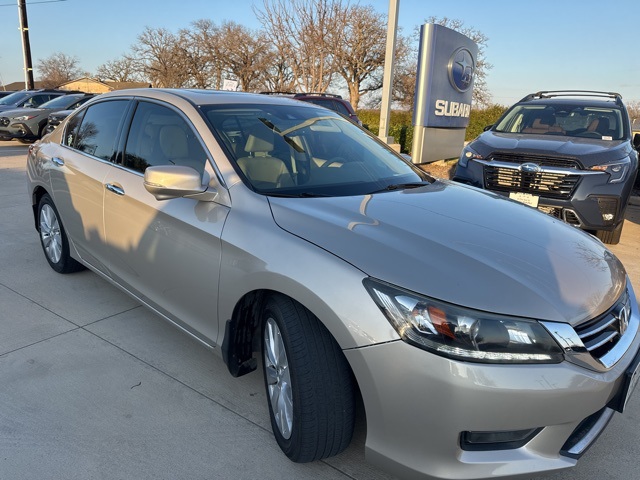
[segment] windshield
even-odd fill
[[[0,100],[0,105],[14,105],[20,102],[28,97],[28,92],[20,91],[6,96]]]
[[[61,108],[65,108],[75,102],[80,97],[68,95],[62,95],[64,96],[59,96],[42,104],[38,108],[48,109]]]
[[[312,106],[270,105],[209,105],[201,107],[216,134],[226,146],[235,164],[255,191],[268,195],[289,196],[335,196],[358,195],[406,187],[418,186],[433,181],[428,175],[409,163],[348,120],[334,112]]]
[[[524,104],[513,106],[495,127],[495,131],[499,132],[544,135],[556,135],[599,139],[607,141],[625,139],[625,130],[623,126],[623,117],[621,109],[616,106],[606,107],[592,107],[580,105],[562,104],[543,105],[539,104]]]

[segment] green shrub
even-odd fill
[[[413,139],[412,112],[408,111],[392,111],[389,123],[389,136],[393,136],[396,142],[400,144],[402,153],[411,153]],[[471,109],[469,125],[466,130],[465,140],[470,141],[479,135],[487,125],[493,124],[505,111],[507,107],[496,105],[482,109]],[[378,135],[379,130],[380,114],[380,110],[368,110],[360,109],[357,113],[364,126],[375,135]]]

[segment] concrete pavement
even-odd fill
[[[0,479],[230,479],[391,479],[364,461],[365,425],[360,417],[352,444],[341,456],[305,465],[293,464],[281,453],[271,433],[261,371],[234,380],[221,360],[89,271],[63,276],[51,271],[44,257],[33,224],[25,186],[25,148],[14,142],[0,143]],[[616,415],[608,429],[575,469],[534,478],[539,480],[588,479],[636,479],[635,459],[640,455],[640,395],[637,391],[624,415]],[[636,291],[640,293],[640,207],[633,207],[624,230],[621,244],[612,249],[629,269]]]

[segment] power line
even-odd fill
[[[40,1],[35,1],[29,2],[30,5],[37,4],[51,3],[55,3],[67,1],[68,0],[42,0]],[[9,6],[14,6],[17,4],[13,3],[9,3],[11,4],[0,4],[0,7]]]

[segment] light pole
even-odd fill
[[[33,70],[31,54],[28,30],[28,25],[26,4],[26,0],[17,0],[19,13],[20,31],[21,31],[24,60],[25,80],[25,89],[34,89],[34,85]]]
[[[385,62],[384,66],[382,98],[379,131],[378,137],[387,144],[392,144],[396,142],[393,138],[388,136],[393,80],[393,74],[398,18],[399,0],[390,0],[389,5],[386,47]]]

